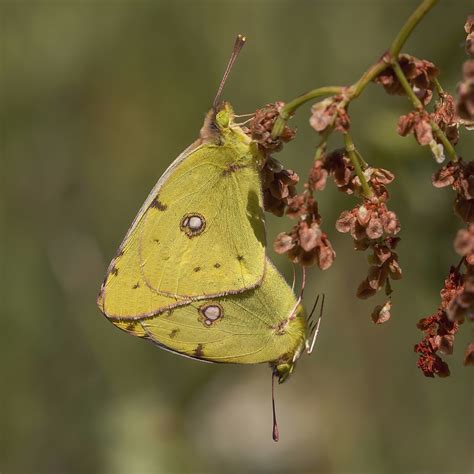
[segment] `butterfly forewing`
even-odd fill
[[[197,150],[182,162],[160,189],[156,199],[145,213],[140,231],[140,259],[143,278],[150,289],[159,293],[172,296],[198,298],[242,291],[257,285],[263,277],[265,236],[259,176],[256,162],[251,154],[239,157],[231,147],[208,145]]]
[[[132,318],[155,314],[190,300],[241,292],[260,284],[265,270],[265,229],[263,217],[261,189],[257,159],[250,151],[239,155],[232,146],[207,144],[193,149],[178,158],[156,185],[136,219],[110,266],[99,297],[99,304],[106,316]]]

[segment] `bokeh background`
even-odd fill
[[[334,231],[334,222],[341,211],[352,207],[355,201],[329,186],[319,197],[325,226],[337,251],[336,263],[328,272],[312,271],[306,295],[309,306],[317,293],[326,293],[326,314],[317,348],[311,357],[303,357],[293,377],[276,391],[282,440],[276,445],[271,439],[270,370],[265,366],[231,366],[203,364],[173,355],[115,329],[98,311],[95,300],[106,267],[149,190],[170,162],[195,138],[218,85],[236,33],[245,33],[249,39],[223,94],[241,114],[276,100],[289,100],[315,86],[350,84],[379,57],[418,2],[386,0],[306,1],[283,0],[229,1],[4,1],[0,2],[0,96],[2,176],[2,319],[0,335],[0,469],[1,473],[56,472],[139,473],[234,472],[345,473],[414,472],[465,473],[473,471],[473,373],[460,362],[472,328],[462,326],[453,355],[447,358],[453,375],[447,379],[426,379],[417,368],[413,346],[420,338],[416,320],[436,310],[439,289],[451,263],[458,261],[451,242],[461,222],[452,214],[452,191],[433,189],[430,176],[438,167],[427,150],[396,134],[397,117],[411,108],[405,98],[388,96],[374,84],[351,107],[354,140],[367,161],[396,172],[390,204],[402,221],[400,256],[405,278],[395,284],[393,317],[388,323],[376,327],[370,320],[371,309],[384,295],[366,302],[355,299],[355,289],[367,270],[365,254],[353,252],[351,239]],[[442,70],[441,83],[452,92],[461,76],[465,17],[474,10],[471,0],[441,1],[414,32],[404,50],[435,62]],[[299,136],[277,157],[304,176],[311,162],[317,137],[308,124],[309,106],[295,116]],[[291,220],[268,217],[269,240],[292,225]],[[463,132],[458,148],[461,155],[471,159],[474,135]],[[292,277],[289,263],[269,252],[286,276]]]

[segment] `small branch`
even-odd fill
[[[388,53],[368,69],[364,73],[354,84],[347,88],[336,86],[320,87],[300,96],[286,104],[282,109],[272,129],[272,137],[276,138],[282,133],[287,121],[294,112],[302,105],[318,97],[329,95],[345,94],[347,103],[359,96],[368,84],[384,70],[391,65],[391,60],[393,57],[397,58],[401,49],[411,33],[416,26],[432,7],[436,4],[438,0],[423,0],[402,27],[391,45]]]
[[[441,85],[438,79],[434,77],[433,82],[436,88],[438,96],[441,97],[445,94],[444,90]]]
[[[348,97],[348,102],[358,97],[369,83],[373,81],[381,72],[387,68],[389,64],[383,58],[369,68],[361,77],[358,81],[349,88]]]
[[[416,110],[424,110],[423,104],[421,102],[415,94],[407,79],[402,70],[397,60],[394,60],[392,66],[395,73],[404,90],[411,101]],[[457,161],[458,157],[454,148],[438,125],[434,120],[430,120],[430,123],[432,130],[436,136],[443,145],[451,160],[453,161]],[[442,87],[439,85],[440,89]]]
[[[314,89],[296,98],[290,102],[286,103],[280,111],[277,120],[276,120],[272,130],[272,137],[277,138],[282,133],[287,121],[299,106],[318,97],[329,95],[336,95],[341,93],[344,89],[343,87],[335,86],[327,86]]]
[[[344,137],[345,149],[350,158],[355,170],[358,177],[361,183],[362,193],[365,198],[369,199],[374,195],[368,183],[362,170],[360,161],[356,153],[356,150],[352,140],[349,134],[345,132]]]
[[[433,120],[431,120],[430,123],[431,127],[433,131],[437,137],[442,143],[449,156],[451,160],[451,161],[455,162],[459,159],[455,150],[453,146],[447,138],[445,134]]]
[[[395,73],[405,92],[411,101],[415,109],[419,110],[423,110],[423,105],[419,99],[414,92],[399,64],[397,58],[393,58],[392,63],[392,67]]]
[[[414,29],[421,20],[435,4],[436,4],[438,0],[424,0],[417,8],[408,19],[401,29],[397,35],[390,48],[389,51],[391,57],[398,57],[399,53],[410,35]]]
[[[317,147],[316,150],[315,154],[314,161],[321,159],[326,149],[328,139],[333,130],[333,127],[329,127],[322,133],[320,142]]]

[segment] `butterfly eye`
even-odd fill
[[[196,213],[191,214],[186,214],[182,219],[180,225],[181,230],[189,237],[191,238],[200,234],[203,232],[206,226],[206,222],[204,216]]]
[[[209,305],[204,305],[199,308],[200,317],[199,319],[203,322],[205,326],[211,326],[214,322],[223,317],[224,310],[220,305],[216,304],[207,304]]]

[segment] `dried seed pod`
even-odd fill
[[[422,102],[425,106],[429,103],[432,97],[432,91],[434,87],[433,80],[439,75],[439,71],[435,65],[429,61],[421,59],[405,54],[401,54],[398,58],[399,65],[416,95]],[[395,95],[405,95],[405,91],[398,79],[392,67],[388,67],[373,80],[377,83],[382,85],[388,94]]]
[[[374,309],[371,316],[372,317],[372,321],[376,324],[382,324],[386,322],[390,319],[391,315],[391,300],[389,300],[383,305],[377,305]]]

